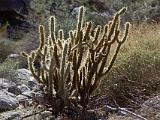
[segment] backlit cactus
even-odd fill
[[[28,64],[31,71],[33,75],[38,82],[43,85],[44,92],[48,97],[49,101],[54,101],[50,103],[52,107],[55,100],[59,100],[59,104],[56,104],[56,108],[62,109],[66,106],[70,105],[69,99],[73,97],[77,97],[77,104],[80,104],[83,108],[85,110],[89,101],[89,98],[92,94],[98,87],[100,83],[102,77],[108,73],[112,67],[122,44],[126,41],[130,24],[126,23],[125,27],[125,31],[123,36],[124,37],[120,38],[120,16],[126,12],[126,8],[122,8],[119,12],[116,13],[112,21],[109,21],[104,27],[98,26],[95,29],[94,36],[90,33],[94,31],[92,27],[93,22],[84,23],[83,19],[84,13],[84,7],[80,7],[77,26],[75,30],[69,32],[69,36],[66,40],[63,34],[63,30],[59,30],[58,35],[59,36],[55,36],[55,19],[52,15],[49,20],[49,31],[50,35],[46,39],[44,27],[40,24],[39,30],[40,38],[40,42],[39,46],[37,50],[33,51],[29,54],[25,53],[21,53],[28,58]],[[111,48],[113,44],[117,44],[117,47],[115,48],[115,52],[108,65],[106,64],[110,53]],[[37,61],[40,65],[39,69],[35,68],[34,64]]]

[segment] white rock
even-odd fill
[[[7,89],[8,87],[16,85],[15,83],[10,80],[4,78],[0,78],[0,90],[3,89]]]
[[[19,54],[11,54],[7,57],[12,58],[16,58],[20,56]]]
[[[24,84],[20,85],[18,87],[22,93],[28,91],[30,91],[30,88]]]
[[[29,98],[33,98],[33,94],[36,94],[32,91],[28,91],[24,92],[21,94]]]
[[[26,69],[18,69],[16,73],[17,74],[17,78],[21,81],[19,82],[26,84],[24,83],[28,83],[27,82],[30,78],[32,75],[31,71],[30,71]]]
[[[32,89],[38,85],[38,83],[35,79],[34,77],[30,77],[30,79],[28,81],[27,86],[31,89]]]
[[[18,101],[15,97],[16,97],[16,96],[6,91],[2,90],[0,92],[0,110],[9,110],[17,108],[19,106]]]

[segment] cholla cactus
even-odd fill
[[[125,28],[125,32],[122,38],[119,38],[120,32],[120,16],[126,12],[126,8],[122,8],[119,12],[116,13],[112,21],[110,21],[103,27],[99,26],[94,30],[96,31],[93,36],[91,33],[93,30],[92,26],[93,22],[83,23],[84,11],[84,7],[81,7],[79,13],[77,27],[75,30],[69,32],[69,36],[66,40],[63,34],[63,30],[59,30],[59,35],[55,37],[55,19],[52,15],[49,20],[49,30],[50,36],[49,34],[48,40],[45,35],[45,29],[41,24],[39,28],[40,40],[40,44],[38,50],[33,51],[29,54],[25,53],[21,53],[28,58],[28,64],[31,71],[33,75],[38,82],[43,85],[44,91],[47,96],[48,96],[48,100],[51,105],[55,107],[56,100],[59,100],[58,104],[56,104],[56,108],[60,108],[62,109],[66,106],[70,105],[69,98],[77,97],[77,101],[83,108],[85,110],[87,106],[90,97],[92,93],[96,90],[100,83],[102,77],[108,73],[112,67],[114,63],[121,46],[125,41],[127,39],[129,27],[130,23],[126,23]],[[106,65],[111,48],[113,44],[117,44],[116,50],[108,65]],[[35,61],[38,61],[40,65],[37,70],[34,66]]]

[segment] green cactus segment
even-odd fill
[[[109,72],[113,65],[115,61],[122,44],[126,41],[130,25],[129,23],[125,23],[125,30],[123,35],[120,39],[120,16],[126,12],[127,8],[123,8],[118,12],[115,15],[112,21],[109,21],[104,27],[98,26],[93,30],[92,26],[92,22],[85,23],[83,26],[84,7],[80,7],[77,25],[77,28],[74,30],[69,32],[69,36],[66,40],[64,37],[63,30],[58,30],[58,37],[55,36],[55,19],[52,15],[49,20],[49,36],[46,40],[45,33],[45,29],[41,24],[39,28],[40,38],[40,42],[38,50],[33,51],[29,54],[23,52],[22,55],[28,58],[28,62],[29,68],[35,78],[39,83],[43,85],[43,89],[49,99],[51,106],[57,106],[54,108],[60,108],[61,110],[66,106],[70,105],[69,98],[76,97],[77,103],[81,105],[85,109],[89,101],[89,98],[92,94],[98,87],[103,76]],[[117,45],[115,52],[109,62],[108,59],[111,49],[113,45]],[[35,67],[35,63],[39,63],[39,68]],[[91,35],[91,31],[95,31],[93,36]],[[56,104],[57,99],[59,102],[59,104]]]

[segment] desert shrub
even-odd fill
[[[6,41],[8,42],[3,41],[1,42],[0,43],[0,62],[4,61],[7,57],[8,55],[12,53],[15,47],[14,43],[12,42]]]
[[[17,61],[16,63],[15,61],[8,59],[7,59],[2,63],[0,65],[0,78],[6,78],[13,81],[16,79],[16,71],[18,67]]]
[[[122,48],[118,57],[118,59],[113,68],[110,72],[108,76],[106,77],[106,81],[104,82],[102,90],[106,89],[106,94],[110,95],[110,98],[112,98],[116,100],[119,105],[124,106],[137,107],[144,100],[149,96],[157,93],[160,92],[159,87],[160,89],[160,78],[159,80],[160,74],[159,76],[160,70],[160,54],[159,50],[160,46],[160,36],[156,34],[160,31],[158,30],[150,29],[156,27],[152,26],[145,25],[149,28],[146,30],[144,26],[140,29],[141,31],[137,29],[129,36],[133,36],[126,46]],[[135,35],[135,32],[139,32],[137,33]],[[156,28],[159,29],[159,27]]]

